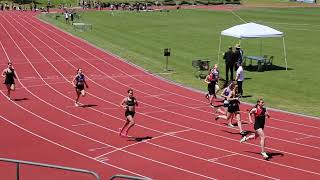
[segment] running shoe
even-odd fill
[[[216,122],[219,118],[219,116],[215,117],[215,118]]]
[[[246,141],[247,141],[247,137],[246,136],[242,137],[242,139],[240,141],[240,143],[242,143]]]
[[[79,104],[77,103],[74,104],[76,105],[74,106],[79,107]]]
[[[246,135],[246,131],[241,131],[240,134],[242,135]]]
[[[264,159],[268,159],[269,157],[266,152],[261,152],[261,156],[262,155]]]
[[[232,124],[228,124],[228,127],[234,128],[234,125]]]
[[[206,94],[205,97],[208,101],[209,99],[209,94]]]

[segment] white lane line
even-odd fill
[[[314,138],[311,136],[305,136],[307,137],[295,138],[295,140],[301,140],[310,138]]]
[[[92,152],[98,150],[110,148],[109,146],[102,146],[104,147],[94,148],[88,149],[88,151]]]
[[[228,155],[217,157],[218,158],[207,159],[209,160],[207,161],[214,162],[220,159],[233,156],[234,156],[239,154],[233,153]]]
[[[160,111],[150,111],[146,112],[142,112],[140,113],[145,115],[146,114],[157,113],[162,112],[166,112],[162,110],[158,110]]]
[[[77,126],[80,126],[91,125],[90,123],[79,123],[81,124],[77,124],[71,125],[75,127]]]
[[[125,149],[129,147],[135,146],[140,144],[143,143],[147,142],[151,140],[157,139],[168,136],[171,136],[178,133],[190,131],[191,129],[189,128],[187,129],[185,129],[180,131],[176,131],[172,132],[164,133],[162,135],[152,138],[148,139],[144,141],[139,142],[131,144],[128,145],[120,148],[117,148],[111,151],[100,155],[94,158],[99,158],[115,152],[124,150]]]

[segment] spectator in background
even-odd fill
[[[70,18],[72,24],[74,20],[74,11],[72,10],[71,14],[70,12]]]
[[[244,53],[240,46],[240,44],[238,44],[234,47],[236,48],[234,55],[234,59],[235,65],[238,63],[242,64],[243,59],[243,55]],[[237,65],[235,69],[236,71],[237,69]]]
[[[234,63],[233,59],[234,53],[232,47],[233,46],[230,46],[227,52],[224,53],[223,59],[225,59],[225,63],[226,77],[224,87],[226,87],[228,82],[229,82],[229,69],[230,71],[230,80],[233,80],[234,79],[233,74]]]
[[[244,73],[242,65],[239,61],[237,64],[238,67],[236,73],[236,79],[238,87],[238,93],[239,97],[242,97],[243,93],[243,87],[242,87],[244,79]]]
[[[65,18],[67,24],[69,21],[69,14],[66,10],[65,14]]]

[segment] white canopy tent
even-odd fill
[[[225,30],[221,32],[220,39],[218,57],[218,65],[219,63],[221,47],[222,36],[229,36],[241,39],[252,38],[269,38],[276,37],[278,38],[282,37],[283,41],[284,59],[285,57],[286,71],[287,69],[287,63],[286,50],[284,37],[283,33],[267,26],[254,23],[247,23],[245,24],[237,25]]]

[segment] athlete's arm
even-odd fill
[[[252,115],[256,113],[256,108],[254,108],[250,110],[249,113],[249,122],[252,123],[253,123],[252,119]]]

